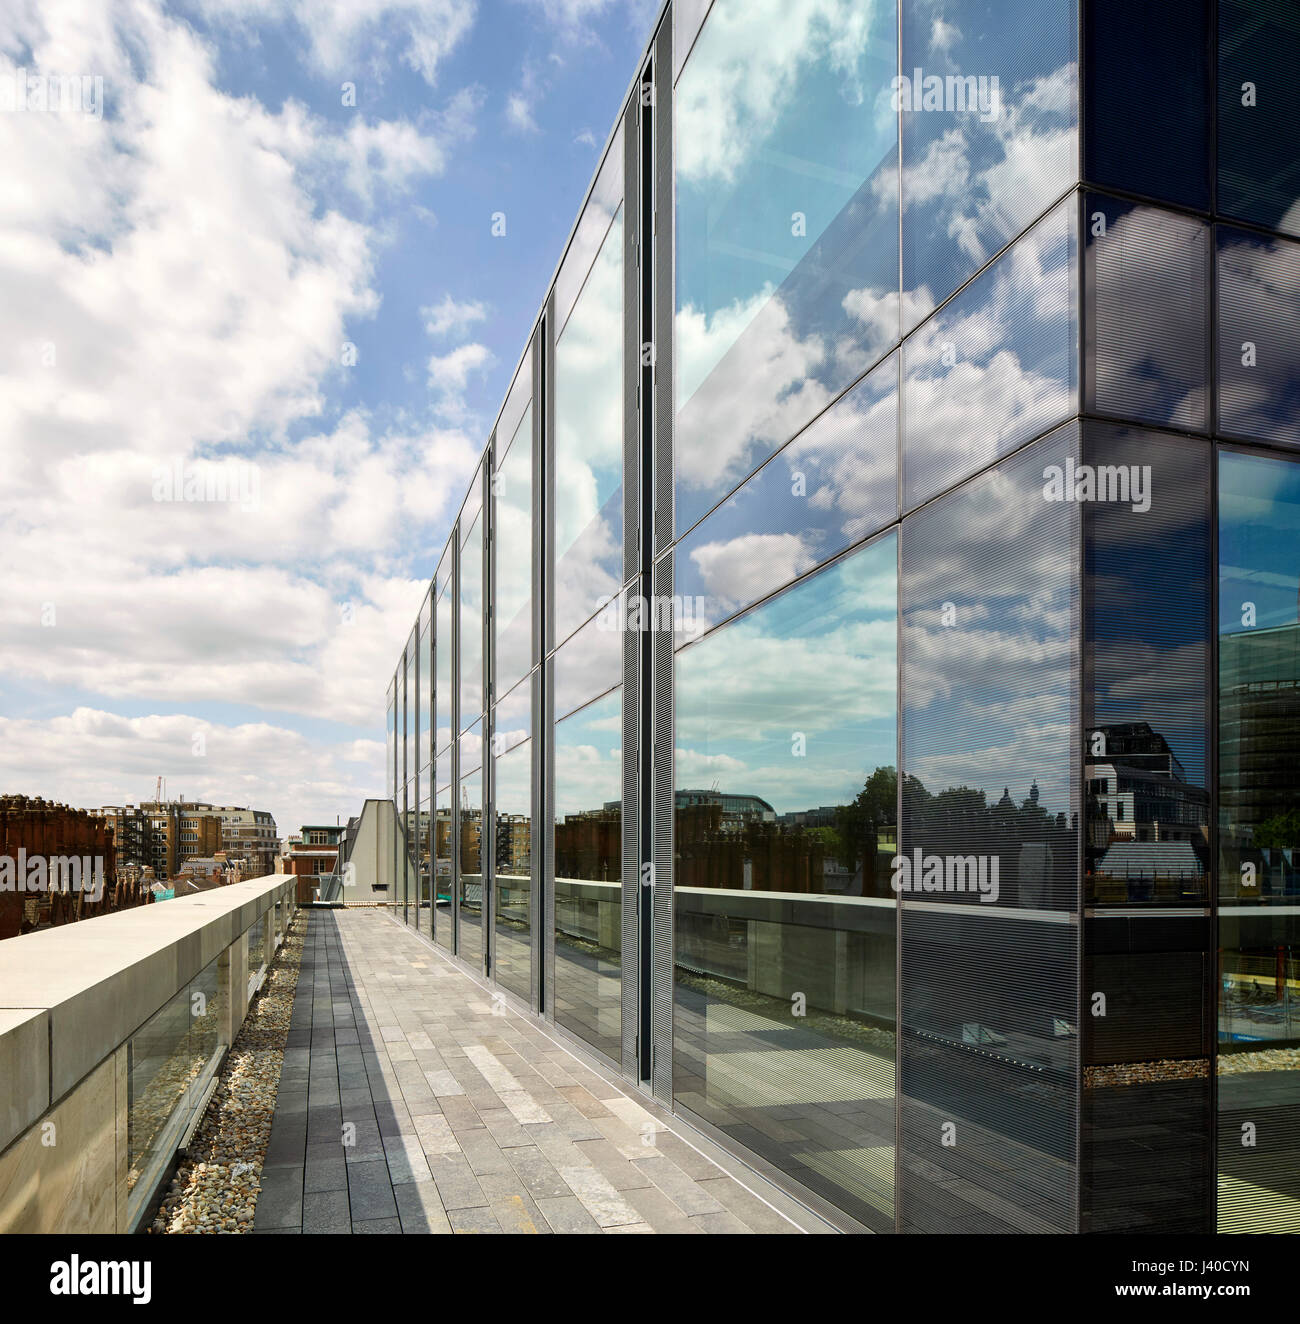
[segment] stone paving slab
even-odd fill
[[[786,1216],[786,1198],[765,1199],[763,1179],[738,1180],[674,1128],[589,1068],[536,1023],[497,1006],[472,978],[379,910],[309,910],[287,1055],[255,1220],[255,1232],[387,1234],[797,1234],[805,1230]]]

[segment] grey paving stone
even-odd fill
[[[303,1166],[264,1168],[261,1177],[261,1188],[255,1207],[254,1228],[300,1227],[302,1223],[303,1203]]]
[[[403,1232],[410,1234],[450,1234],[452,1230],[450,1222],[438,1194],[436,1183],[430,1181],[406,1183],[394,1187],[394,1193]]]
[[[354,1234],[384,1234],[397,1235],[402,1233],[402,1225],[397,1217],[382,1219],[354,1221],[351,1229]]]
[[[601,1230],[600,1226],[592,1217],[576,1196],[569,1195],[557,1198],[541,1198],[536,1200],[537,1206],[553,1231],[559,1234],[598,1234]]]
[[[387,1163],[382,1159],[376,1161],[348,1164],[348,1195],[353,1221],[396,1217],[396,1204]]]
[[[474,1234],[499,1233],[503,1230],[489,1207],[449,1210],[448,1216],[453,1232]]]
[[[304,1195],[302,1211],[302,1229],[305,1234],[348,1233],[351,1229],[351,1219],[347,1189],[314,1192]]]

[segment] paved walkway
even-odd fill
[[[799,1206],[738,1165],[743,1184],[686,1138],[591,1069],[533,1022],[491,1002],[491,995],[423,941],[378,910],[304,911],[308,926],[289,1039],[255,1219],[256,1232],[453,1233],[798,1233]]]

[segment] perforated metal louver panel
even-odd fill
[[[1079,507],[1044,499],[1044,469],[1078,453],[1078,427],[1072,423],[903,521],[900,582],[902,804],[901,855],[939,861],[943,878],[950,860],[973,857],[999,872],[999,892],[987,902],[969,890],[907,891],[900,918],[900,1226],[911,1232],[1072,1232],[1077,1226],[1078,968],[1078,745]]]
[[[655,1050],[652,1075],[654,1096],[671,1105],[672,1098],[674,967],[673,890],[674,777],[673,758],[673,632],[663,629],[654,634],[654,810],[653,953],[652,1036]],[[673,556],[671,552],[654,566],[654,595],[661,600],[672,596],[673,590]]]
[[[1086,257],[1085,261],[1087,409],[1121,418],[1206,431],[1209,423],[1209,338],[1210,234],[1208,225],[1193,218],[1093,193],[1085,195]]]
[[[640,567],[640,531],[642,527],[641,443],[642,409],[639,397],[641,377],[640,332],[641,314],[641,262],[650,260],[650,253],[640,253],[644,230],[640,186],[640,119],[635,93],[624,110],[624,317],[623,576],[625,583],[637,580]],[[640,809],[640,780],[638,772],[640,710],[639,659],[641,636],[622,630],[622,845],[621,966],[622,988],[621,1021],[621,1059],[624,1072],[636,1079],[639,1074],[637,1057],[641,972],[639,966],[638,918]]]
[[[1300,288],[1300,244],[1222,226],[1217,229],[1218,375],[1218,433],[1224,435],[1300,446],[1300,412],[1295,405],[1300,396],[1300,326],[1296,314],[1296,290]]]

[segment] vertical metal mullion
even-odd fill
[[[480,860],[483,949],[482,971],[491,978],[494,968],[495,920],[495,754],[493,745],[495,688],[494,679],[495,658],[494,637],[495,489],[496,433],[489,438],[484,461],[482,479],[482,592],[481,603],[482,663],[482,737]]]
[[[451,582],[448,590],[451,595],[451,667],[449,712],[451,724],[450,765],[450,842],[451,932],[448,950],[454,954],[459,953],[460,879],[461,864],[460,845],[460,695],[460,589],[461,531],[459,518],[452,527],[452,553]]]
[[[542,595],[540,605],[541,708],[542,724],[538,739],[542,752],[541,823],[543,862],[543,922],[540,1009],[548,1021],[554,1021],[555,956],[554,711],[553,657],[555,627],[554,606],[554,510],[555,494],[554,417],[555,297],[552,289],[543,320],[541,384],[543,464],[541,527],[542,547]]]
[[[543,968],[543,935],[547,924],[542,890],[548,886],[545,880],[545,824],[547,812],[544,793],[544,772],[549,763],[550,735],[543,712],[544,646],[544,609],[549,579],[545,555],[544,515],[549,506],[546,497],[545,376],[548,353],[549,319],[544,312],[534,333],[532,359],[531,463],[532,467],[531,509],[531,576],[530,707],[532,736],[530,794],[531,833],[530,848],[530,999],[534,1012],[543,1012],[544,987]]]

